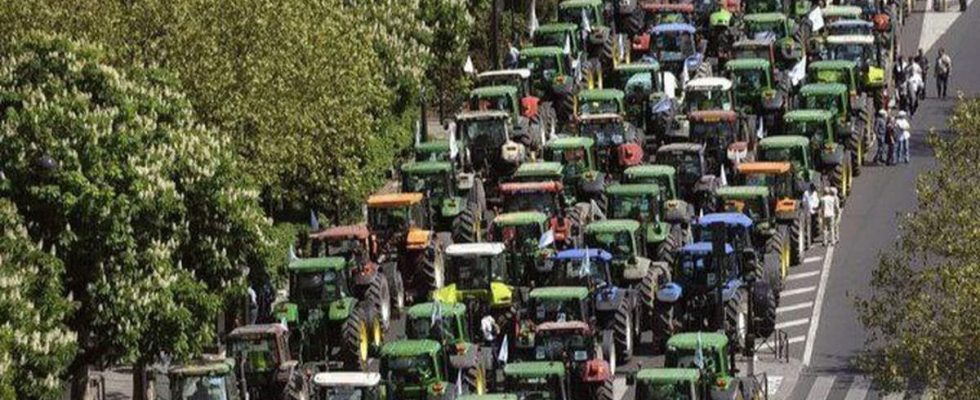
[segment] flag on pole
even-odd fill
[[[320,230],[320,226],[316,213],[311,208],[310,213],[310,224],[311,230],[312,232],[316,232]]]
[[[762,139],[765,137],[764,121],[763,121],[761,117],[762,116],[758,117],[756,122],[757,124],[757,129],[756,134],[757,138]]]
[[[571,52],[570,36],[566,35],[565,42],[563,46],[563,53],[567,55],[572,53]]]
[[[288,261],[291,262],[295,261],[299,259],[296,254],[294,245],[291,244],[289,248],[288,255]]]
[[[530,7],[530,15],[528,21],[528,29],[529,35],[533,38],[535,31],[539,28],[539,23],[538,19],[536,15],[536,0],[532,0]]]
[[[450,155],[450,159],[455,159],[458,153],[457,143],[456,142],[456,124],[454,121],[450,120],[447,125],[447,131],[446,133],[449,139]]]
[[[505,335],[502,340],[500,350],[497,358],[500,362],[504,363],[508,362],[509,355],[509,351],[508,349],[509,345],[508,340],[508,335]]]
[[[704,369],[704,356],[702,348],[702,341],[701,332],[697,332],[697,344],[695,352],[694,361],[695,365],[700,369]]]
[[[582,263],[581,268],[581,276],[587,276],[591,274],[591,258],[589,253],[589,249],[587,246],[585,249],[585,257]]]
[[[416,147],[420,145],[421,141],[421,134],[422,122],[421,118],[415,122],[415,130],[414,134],[415,144]]]
[[[430,316],[430,327],[434,326],[440,321],[442,316],[441,303],[440,301],[435,301]]]
[[[462,396],[462,372],[463,370],[461,368],[457,370],[457,377],[456,384],[457,392],[457,396]]]
[[[592,29],[590,21],[588,15],[586,11],[588,9],[584,8],[582,10],[582,28],[584,32],[591,33]]]
[[[789,73],[792,85],[796,86],[805,79],[806,73],[806,57],[802,57],[800,61],[793,67]]]
[[[476,70],[473,64],[472,57],[468,56],[465,63],[463,67],[463,71],[468,74],[475,74]]]
[[[818,32],[824,25],[824,21],[821,7],[816,7],[809,13],[808,17],[811,23],[811,32]]]
[[[728,185],[724,163],[721,164],[720,173],[720,181],[721,181],[720,185],[723,186],[728,186]]]
[[[681,75],[681,79],[682,87],[686,86],[686,84],[690,78],[689,73],[688,67],[686,62],[684,62],[682,71]]]

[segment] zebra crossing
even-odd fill
[[[897,393],[884,394],[875,389],[870,379],[863,375],[849,374],[826,375],[820,374],[803,374],[799,380],[787,400],[913,400],[930,398],[920,391],[910,390]]]
[[[789,346],[789,357],[801,360],[804,352],[804,344],[807,340],[809,328],[813,321],[814,307],[818,301],[817,297],[819,285],[824,264],[826,249],[817,243],[807,253],[802,264],[791,268],[785,279],[785,285],[780,293],[779,306],[776,310],[776,329],[785,332],[786,342]],[[759,356],[763,358],[775,357],[775,336],[757,347]]]

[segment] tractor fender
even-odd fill
[[[328,319],[331,321],[339,322],[347,319],[351,313],[356,301],[356,299],[352,297],[346,297],[334,301],[329,304],[328,315]]]
[[[664,209],[665,207],[664,218],[665,222],[672,224],[689,224],[692,218],[692,208],[686,201],[678,199],[665,201]]]
[[[608,286],[596,292],[595,297],[595,305],[597,311],[616,311],[621,303],[626,300],[627,290],[613,286]]]
[[[651,266],[652,261],[650,259],[643,257],[636,257],[636,264],[633,266],[627,266],[623,273],[625,279],[634,281],[643,279],[644,276],[646,276],[647,272]]]
[[[491,295],[490,304],[491,308],[496,308],[509,307],[514,301],[514,292],[513,288],[502,282],[491,282],[490,287]]]
[[[428,247],[432,238],[433,232],[429,230],[413,229],[408,232],[406,239],[406,248],[410,250],[422,250]]]
[[[431,300],[436,301],[443,303],[451,304],[456,303],[460,301],[460,295],[458,291],[455,283],[449,284],[441,288],[433,290],[430,294]]]
[[[789,222],[797,219],[799,213],[798,212],[801,208],[798,200],[790,199],[782,199],[776,202],[775,212],[777,220],[787,222]]]

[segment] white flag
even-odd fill
[[[681,79],[682,87],[686,87],[686,85],[689,79],[690,79],[687,64],[688,63],[684,62],[682,71],[681,75]]]
[[[570,36],[566,35],[566,39],[563,48],[563,52],[566,56],[567,55],[571,54]]]
[[[290,262],[299,260],[299,259],[296,254],[294,246],[291,244],[288,251],[288,261]]]
[[[697,337],[697,345],[694,358],[694,362],[696,366],[700,369],[704,369],[704,357],[702,347],[702,343],[701,332],[698,332]]]
[[[473,64],[472,60],[470,56],[468,56],[466,61],[463,67],[463,71],[468,74],[475,74],[476,70]]]
[[[528,21],[528,28],[529,36],[533,37],[535,32],[539,26],[539,22],[536,15],[536,0],[532,0],[530,7],[530,15]]]
[[[818,32],[824,25],[824,21],[822,13],[822,8],[816,7],[809,13],[808,17],[811,23],[811,32]]]
[[[422,122],[421,119],[416,121],[415,128],[415,145],[416,147],[420,145],[421,141],[421,127]]]
[[[806,57],[802,57],[800,61],[792,68],[789,74],[791,80],[792,86],[796,86],[805,79],[806,75]]]
[[[509,351],[508,349],[509,345],[508,341],[508,337],[506,334],[502,340],[500,350],[497,358],[500,362],[504,363],[508,362],[509,355]]]
[[[757,118],[757,129],[756,134],[757,138],[761,139],[765,138],[765,132],[763,120],[761,116]]]
[[[458,396],[462,396],[462,369],[458,369],[457,372],[457,382],[456,380],[457,394]]]
[[[555,238],[553,230],[550,229],[544,233],[539,239],[538,249],[542,249],[547,247],[554,243]]]
[[[590,21],[587,12],[586,13],[586,8],[582,8],[582,28],[584,32],[592,33],[591,32],[592,30]]]
[[[724,163],[721,164],[720,173],[720,181],[721,181],[720,185],[723,186],[728,186],[728,185]]]

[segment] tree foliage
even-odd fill
[[[935,133],[930,134],[929,141],[936,153],[937,167],[919,177],[916,187],[919,207],[917,211],[903,219],[897,251],[883,256],[873,275],[871,296],[858,301],[860,318],[870,334],[860,364],[875,376],[876,383],[889,390],[904,390],[907,385],[928,387],[942,398],[980,398],[980,392],[974,372],[980,367],[980,360],[976,357],[980,342],[980,258],[980,182],[975,163],[980,157],[980,101],[970,100],[958,105],[950,121],[954,136],[942,137]]]
[[[0,195],[15,205],[31,239],[40,242],[64,264],[64,273],[54,274],[52,282],[62,277],[67,293],[78,305],[64,320],[78,338],[79,350],[71,368],[74,374],[91,365],[102,366],[113,362],[151,359],[163,350],[178,357],[197,353],[206,344],[213,342],[214,319],[225,297],[242,291],[244,267],[269,268],[262,253],[272,245],[264,233],[271,226],[258,204],[258,195],[239,171],[235,155],[230,150],[229,139],[202,127],[195,117],[187,97],[175,90],[171,77],[157,69],[118,69],[108,65],[100,49],[49,36],[34,36],[6,49],[0,65],[0,168],[5,176]]]
[[[64,326],[63,321],[71,309],[71,304],[64,296],[60,280],[65,268],[58,258],[40,250],[39,246],[31,240],[12,203],[0,198],[0,322],[0,382],[0,399],[58,399],[62,386],[62,375],[75,350],[75,335]]]

